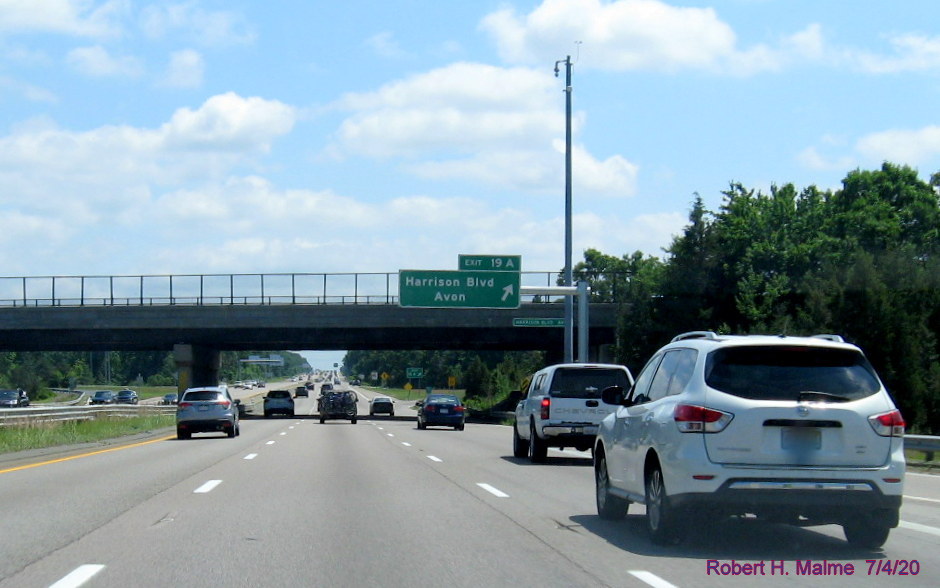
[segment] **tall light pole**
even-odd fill
[[[571,128],[572,92],[571,77],[572,63],[569,54],[565,60],[555,61],[555,76],[559,76],[559,64],[564,63],[566,68],[566,81],[565,90],[566,98],[566,140],[565,163],[565,249],[564,286],[571,287],[573,282],[572,267],[572,179]],[[564,362],[569,363],[573,361],[573,327],[574,309],[572,296],[564,296]],[[580,328],[586,328],[585,324]],[[580,360],[585,361],[585,357]]]

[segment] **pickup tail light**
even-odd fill
[[[903,437],[906,424],[899,410],[895,410],[869,417],[869,422],[876,434],[885,437]]]
[[[702,406],[679,404],[674,408],[674,419],[681,433],[718,433],[725,429],[733,418],[733,414]]]
[[[548,420],[550,417],[551,401],[551,397],[542,397],[541,403],[540,418],[543,420]]]

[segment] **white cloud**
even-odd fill
[[[118,21],[129,10],[129,2],[125,0],[114,0],[98,3],[90,2],[86,0],[42,0],[40,7],[38,0],[0,0],[0,32],[11,34],[19,34],[35,32],[48,32],[90,37],[113,36],[120,32]]]
[[[865,51],[851,50],[846,51],[846,56],[848,60],[864,71],[876,74],[886,74],[903,72],[934,71],[940,69],[940,36],[928,36],[920,34],[907,33],[889,36],[888,40],[894,51],[891,55],[880,55]]]
[[[502,9],[486,16],[479,26],[494,38],[502,58],[511,63],[545,63],[560,58],[559,51],[574,51],[573,42],[583,42],[582,51],[591,58],[585,61],[589,66],[615,70],[644,69],[674,70],[689,68],[716,68],[720,61],[734,54],[736,38],[730,26],[720,20],[712,9],[674,7],[655,0],[619,0],[611,3],[598,0],[545,0],[528,15],[518,15],[513,8]]]
[[[940,155],[940,126],[930,125],[919,129],[895,129],[872,133],[861,138],[856,144],[857,151],[864,157],[876,164],[884,161],[915,166],[929,162],[935,162]]]
[[[152,38],[162,38],[178,33],[184,35],[189,41],[212,47],[226,46],[252,43],[256,36],[241,14],[230,11],[209,11],[201,8],[194,2],[182,2],[182,3],[148,6],[142,10],[140,18],[142,28],[145,34]]]
[[[0,207],[13,206],[22,211],[37,210],[46,213],[60,210],[76,222],[93,222],[102,215],[119,215],[149,199],[152,186],[176,186],[196,179],[204,181],[225,176],[239,165],[253,162],[257,155],[267,152],[276,138],[291,131],[296,111],[282,103],[255,97],[245,98],[230,93],[209,98],[197,111],[186,108],[177,111],[168,122],[156,129],[143,129],[126,126],[106,126],[83,132],[62,130],[46,119],[19,126],[9,135],[0,138],[0,180],[6,188],[0,193]]]
[[[161,85],[172,87],[183,88],[194,88],[202,86],[205,67],[205,63],[200,53],[194,50],[182,50],[173,53],[170,57],[170,62]]]
[[[385,31],[376,34],[366,40],[366,45],[370,47],[375,53],[381,57],[389,59],[399,59],[407,54],[403,51],[391,32]]]
[[[143,67],[137,59],[129,56],[119,57],[112,57],[107,50],[100,46],[94,46],[72,49],[67,56],[67,62],[76,70],[83,74],[95,77],[111,77],[115,76],[126,77],[137,77],[142,73]]]
[[[404,169],[422,178],[470,180],[501,187],[535,192],[555,188],[563,181],[563,142],[559,150],[559,137],[564,137],[564,116],[559,98],[559,82],[549,72],[523,68],[504,68],[472,63],[458,63],[384,86],[373,93],[346,94],[334,107],[352,112],[337,131],[332,151],[376,158],[402,158]],[[574,179],[581,187],[595,194],[633,195],[637,168],[620,155],[599,162],[582,147],[575,147],[572,156],[581,176]],[[577,132],[584,123],[584,115],[575,115],[572,130]]]
[[[58,103],[58,97],[52,92],[43,88],[11,78],[0,76],[0,88],[9,93],[15,93],[32,102]]]

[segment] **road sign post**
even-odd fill
[[[520,273],[505,271],[456,271],[434,270],[400,270],[399,275],[399,305],[405,307],[444,308],[518,308],[520,304]]]

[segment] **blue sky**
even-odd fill
[[[554,63],[573,56],[574,261],[589,247],[617,257],[638,250],[658,257],[683,227],[696,192],[715,210],[729,181],[764,190],[774,183],[837,188],[848,170],[876,168],[885,160],[914,166],[925,180],[940,167],[940,4],[932,0],[729,0],[717,1],[601,0],[487,1],[276,1],[0,0],[0,276],[295,272],[386,272],[401,269],[456,269],[457,254],[521,254],[524,270],[558,270],[564,265],[564,70],[555,78]]]

